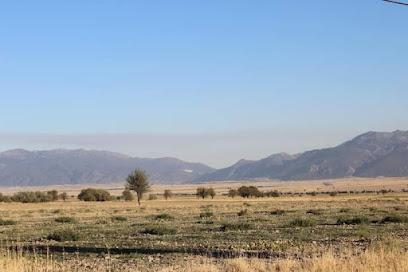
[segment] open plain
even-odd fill
[[[277,190],[283,194],[277,197],[245,198],[237,197],[231,198],[226,195],[228,189],[239,187],[241,183],[159,186],[154,186],[150,193],[158,196],[155,200],[144,199],[140,207],[133,201],[82,202],[71,196],[67,201],[34,204],[12,203],[0,203],[0,238],[4,256],[0,266],[5,271],[30,271],[30,267],[37,266],[34,270],[53,271],[252,271],[320,271],[324,265],[333,268],[339,266],[336,271],[347,267],[347,262],[359,271],[377,271],[364,265],[364,258],[371,258],[370,264],[376,263],[378,271],[387,271],[385,265],[389,263],[395,267],[388,271],[407,271],[408,227],[408,197],[406,179],[377,179],[373,180],[348,180],[304,182],[256,182],[251,184],[262,190]],[[198,186],[215,187],[217,194],[214,198],[199,199],[194,194]],[[161,195],[164,188],[174,191],[174,196],[167,201]],[[386,254],[394,255],[396,263],[382,261]],[[76,195],[70,190],[69,195]]]

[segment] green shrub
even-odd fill
[[[78,241],[79,239],[79,234],[76,232],[70,229],[66,229],[64,230],[56,231],[48,235],[47,238],[49,240],[53,240],[58,242],[71,241]]]
[[[122,198],[126,201],[133,201],[135,198],[134,194],[128,189],[127,189],[123,191],[122,194]]]
[[[60,223],[76,223],[76,219],[71,217],[57,217],[59,218],[55,218],[55,222]]]
[[[253,186],[241,186],[238,190],[239,195],[244,198],[259,197],[263,196],[262,192],[259,191],[257,187]]]
[[[53,199],[52,195],[44,192],[36,191],[38,192],[27,191],[25,192],[18,192],[14,194],[11,198],[11,200],[15,202],[28,203],[33,203],[48,202],[53,201]]]
[[[8,220],[0,219],[0,226],[4,226],[15,225],[17,224],[17,222],[13,220]]]
[[[264,196],[269,197],[277,197],[281,196],[281,193],[279,191],[275,190],[273,191],[266,192],[265,191]]]
[[[47,191],[47,194],[51,200],[52,201],[57,201],[59,199],[58,192],[57,190],[53,190],[51,191]]]
[[[0,202],[10,202],[12,201],[10,196],[6,196],[1,193],[0,194]]]
[[[105,190],[101,189],[87,188],[89,189],[83,189],[78,196],[78,199],[84,201],[88,202],[93,201],[107,201],[112,200],[112,197],[111,197],[109,192]]]
[[[295,227],[311,227],[316,225],[316,222],[310,219],[306,218],[297,218],[293,220],[289,223],[290,226]]]
[[[369,219],[367,217],[361,216],[357,216],[359,217],[343,218],[339,218],[337,221],[337,225],[356,225],[365,224],[369,223]]]
[[[142,234],[157,235],[173,235],[177,233],[177,230],[174,228],[169,228],[171,227],[156,225],[158,226],[153,226],[147,227],[143,230],[141,232]]]

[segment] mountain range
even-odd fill
[[[107,183],[124,182],[128,174],[136,168],[144,169],[149,175],[152,182],[159,183],[166,183],[185,182],[190,181],[206,173],[214,171],[211,167],[198,163],[189,163],[173,158],[160,158],[156,159],[136,158],[116,153],[104,151],[70,150],[30,151],[19,149],[0,153],[0,186],[26,186],[49,185],[75,184],[94,183]]]
[[[243,180],[261,178],[266,178],[284,180],[298,180],[329,179],[356,176],[354,177],[378,177],[382,176],[391,177],[395,177],[408,176],[408,131],[396,131],[392,132],[368,132],[338,146],[330,148],[308,151],[301,154],[293,155],[282,153],[273,155],[258,161],[250,161],[242,160],[232,166],[206,174],[195,179],[196,182],[213,181],[238,180]]]
[[[308,151],[303,153],[292,155],[285,153],[275,154],[257,161],[241,160],[232,166],[218,170],[201,163],[190,163],[174,158],[161,158],[153,159],[132,157],[108,151],[76,150],[29,151],[21,149],[7,151],[0,153],[0,186],[25,186],[48,185],[106,183],[124,182],[128,174],[135,168],[142,168],[148,173],[153,183],[177,183],[258,179],[262,178],[282,180],[297,180],[330,179],[348,177],[401,177],[408,176],[408,131],[396,131],[392,132],[368,132],[335,147]]]

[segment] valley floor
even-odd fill
[[[0,238],[3,255],[0,261],[1,271],[300,271],[408,271],[408,193],[400,192],[384,193],[363,193],[339,194],[335,196],[295,194],[271,198],[245,199],[238,197],[232,199],[220,195],[223,189],[217,188],[219,195],[212,199],[200,200],[186,192],[167,201],[160,197],[156,200],[145,200],[139,208],[135,202],[116,201],[97,203],[87,203],[71,199],[66,202],[42,203],[36,204],[0,203]]]

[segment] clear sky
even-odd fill
[[[408,8],[376,0],[306,1],[270,0],[243,1],[239,0],[171,0],[96,0],[44,1],[0,1],[0,150],[15,148],[41,149],[58,148],[82,148],[105,149],[143,157],[175,156],[187,160],[204,162],[217,167],[225,166],[241,158],[258,159],[276,152],[286,151],[291,153],[333,145],[369,130],[408,130]]]

